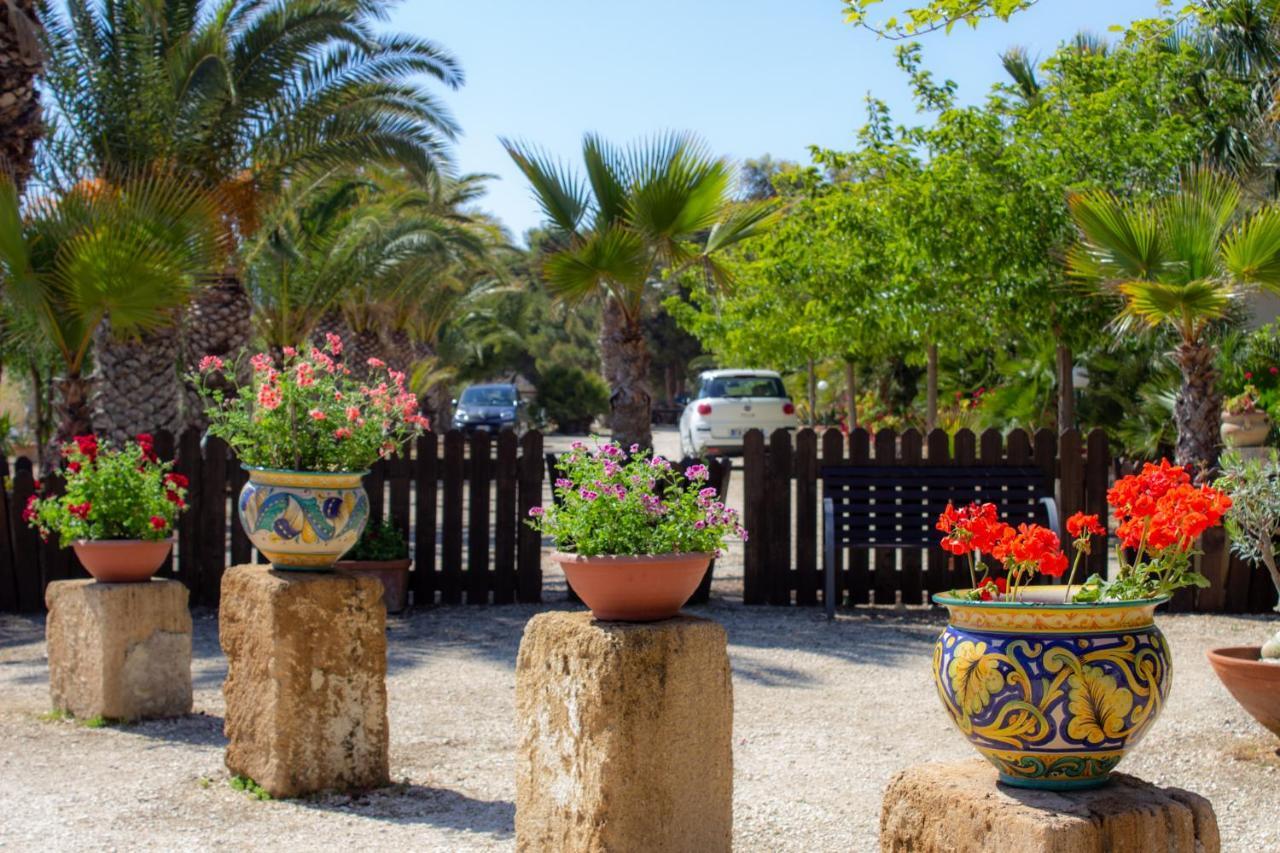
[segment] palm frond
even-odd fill
[[[566,166],[533,147],[501,137],[501,144],[529,181],[537,201],[547,219],[564,232],[575,234],[587,213],[589,202],[587,190],[581,179]]]

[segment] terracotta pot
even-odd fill
[[[1245,647],[1229,647],[1210,650],[1207,657],[1221,681],[1238,703],[1259,722],[1280,738],[1280,664],[1263,662],[1259,659],[1260,646]]]
[[[362,485],[363,472],[314,472],[278,470],[244,466],[249,476],[238,500],[239,519],[251,542],[270,562],[274,569],[317,572],[331,571],[335,562],[355,545],[369,517],[368,497]]]
[[[1113,602],[1065,603],[1065,586],[1034,586],[1018,601],[968,601],[943,593],[932,598],[949,609],[949,621],[935,645],[933,673],[938,694],[953,723],[978,751],[998,769],[1000,781],[1011,786],[1049,790],[1093,788],[1107,783],[1112,770],[1149,729],[1163,707],[1171,686],[1171,658],[1168,644],[1154,622],[1154,609],[1168,598]]]
[[[1250,447],[1263,445],[1271,429],[1270,417],[1263,410],[1249,413],[1237,414],[1223,413],[1221,417],[1220,436],[1227,447]]]
[[[555,552],[551,558],[562,565],[569,585],[599,620],[640,622],[655,621],[675,616],[695,591],[705,572],[713,555],[709,553],[691,553],[633,556],[607,556],[585,557],[575,554]]]
[[[93,578],[101,583],[132,583],[148,581],[163,564],[172,549],[173,538],[159,540],[77,540],[72,543],[73,550],[81,563]]]
[[[334,567],[336,571],[373,577],[380,581],[384,590],[383,599],[388,613],[398,613],[406,609],[408,597],[408,575],[412,561],[408,558],[399,560],[379,561],[339,560]]]

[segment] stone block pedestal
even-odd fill
[[[249,777],[274,797],[295,797],[318,791],[366,789],[389,783],[385,616],[381,586],[376,579],[345,574],[272,571],[269,565],[244,565],[231,568],[223,576],[219,616],[220,641],[229,663],[223,690],[225,702],[226,765],[232,772]]]
[[[732,831],[732,688],[724,628],[713,621],[684,616],[656,623],[634,624],[595,621],[589,613],[550,612],[535,616],[526,627],[516,663],[518,735],[516,825],[518,851],[696,851],[710,853],[730,850]]]
[[[123,721],[185,715],[192,709],[191,649],[192,627],[186,587],[174,580],[153,579],[149,582],[105,584],[89,580],[55,581],[46,588],[47,621],[46,630],[52,707],[82,719],[100,717]]]
[[[1109,784],[1095,790],[1066,792],[1038,791],[997,785],[997,772],[988,762],[977,760],[952,764],[922,764],[900,772],[891,780],[883,799],[880,829],[881,850],[917,853],[977,853],[981,851],[1007,851],[1021,853],[1091,853],[1104,850],[1113,853],[1145,853],[1158,850],[1173,853],[1219,853],[1220,843],[1215,814],[1208,799],[1178,788],[1162,788],[1123,774],[1114,774]]]

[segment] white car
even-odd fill
[[[781,428],[793,430],[798,426],[794,405],[788,396],[779,373],[763,370],[721,369],[702,373],[699,378],[699,387],[695,398],[686,405],[679,423],[681,450],[686,457],[733,455],[742,454],[744,434],[751,429],[760,429],[767,438],[775,430]]]

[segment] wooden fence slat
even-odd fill
[[[767,499],[769,508],[766,523],[769,533],[768,568],[771,578],[769,599],[771,604],[790,604],[793,584],[793,572],[791,568],[791,536],[792,528],[791,505],[791,489],[792,445],[790,433],[782,428],[773,432],[769,442]]]
[[[12,499],[9,505],[9,516],[15,553],[14,569],[16,584],[17,607],[20,612],[33,613],[43,609],[43,593],[38,555],[40,544],[39,534],[20,517],[34,491],[33,465],[26,457],[17,459],[14,470]]]
[[[800,605],[814,605],[818,603],[817,591],[820,578],[817,569],[817,491],[818,469],[816,435],[813,430],[805,428],[796,433],[795,450],[795,521],[796,537],[795,548],[797,577],[796,590],[796,603]]]
[[[178,548],[177,577],[189,590],[191,605],[200,604],[200,552],[198,538],[199,519],[203,495],[203,473],[204,469],[200,431],[194,428],[187,428],[179,438],[175,470],[188,478],[188,508],[178,519]]]
[[[10,498],[6,485],[9,481],[10,473],[7,459],[0,456],[0,612],[16,612],[19,608],[18,584],[14,558],[11,521]],[[19,520],[22,524],[19,510]]]
[[[507,604],[515,601],[516,566],[516,527],[523,522],[517,518],[517,441],[514,431],[506,429],[499,434],[497,442],[497,456],[495,470],[494,557],[493,604]]]
[[[385,487],[389,462],[380,458],[371,468],[369,473],[364,477],[363,484],[368,496],[370,511],[369,523],[375,525],[379,524],[384,520],[385,498]]]
[[[156,454],[160,460],[171,463],[175,460],[177,451],[176,440],[173,434],[168,430],[157,430],[154,434],[154,446]],[[156,574],[161,577],[172,578],[174,573],[174,549],[171,549],[163,564]],[[188,494],[188,504],[191,498]],[[190,511],[189,507],[186,511]]]
[[[248,480],[248,473],[232,453],[229,460],[228,487],[231,507],[229,520],[230,530],[230,541],[231,565],[242,565],[252,562],[254,549],[239,518],[238,506],[241,492]]]
[[[412,519],[410,515],[410,497],[412,482],[412,461],[410,457],[410,447],[405,446],[393,457],[388,462],[389,517],[408,542]]]
[[[978,440],[978,458],[984,465],[998,465],[1002,462],[1004,438],[1000,431],[993,428],[989,428],[981,433]]]
[[[901,571],[899,577],[902,601],[906,605],[918,605],[922,603],[923,578],[922,573],[923,551],[918,548],[906,548],[901,550]],[[919,432],[913,429],[908,429],[901,435],[901,460],[903,465],[920,465],[922,461],[922,438]]]
[[[927,552],[926,590],[930,595],[944,591],[954,586],[949,580],[948,575],[951,556],[938,545],[941,539],[941,532],[932,539],[933,544]],[[950,441],[946,432],[940,429],[933,429],[927,437],[927,464],[931,466],[944,467],[951,465],[950,452]]]
[[[469,488],[468,547],[466,584],[468,604],[488,604],[489,580],[489,539],[490,439],[488,432],[478,431],[472,434],[470,444],[470,458],[471,464]]]
[[[1105,431],[1096,428],[1087,435],[1084,480],[1085,512],[1097,515],[1103,528],[1108,530],[1109,510],[1106,495],[1108,490],[1111,461],[1108,440]],[[1109,540],[1104,537],[1092,550],[1087,558],[1087,571],[1082,573],[1087,577],[1095,573],[1105,576],[1110,548]]]
[[[224,440],[210,435],[205,442],[197,541],[200,553],[199,561],[200,569],[199,597],[202,604],[212,607],[219,605],[221,581],[226,565],[226,483],[228,448]]]
[[[414,565],[410,580],[415,606],[434,604],[437,578],[436,574],[437,492],[439,472],[437,453],[438,449],[437,433],[431,432],[419,436],[414,460],[416,484],[416,512]]]
[[[1202,535],[1200,545],[1199,570],[1209,581],[1209,587],[1195,590],[1195,610],[1206,612],[1219,612],[1226,609],[1228,593],[1229,545],[1225,529],[1220,526],[1206,530]]]
[[[517,516],[523,522],[532,507],[541,505],[544,464],[542,434],[536,431],[529,431],[521,439],[517,504]],[[541,535],[527,524],[519,523],[517,530],[517,569],[516,588],[517,600],[523,603],[539,603],[542,599]]]
[[[827,555],[825,548],[823,554],[823,588],[825,593],[826,573],[835,573],[834,597],[836,607],[842,604],[846,587],[843,568],[844,558],[843,550],[837,546],[832,555]],[[829,428],[824,431],[822,438],[822,466],[832,466],[842,464],[844,457],[844,437],[839,429]],[[824,485],[823,499],[829,496]]]
[[[743,522],[748,532],[748,538],[744,550],[744,604],[766,604],[770,598],[769,576],[766,565],[769,532],[766,528],[766,473],[767,461],[764,436],[761,430],[751,428],[744,436],[743,462],[744,470],[744,489]]]
[[[874,572],[872,579],[875,603],[879,605],[895,605],[900,584],[897,566],[898,549],[878,548],[873,550],[873,560]],[[877,465],[894,465],[898,464],[897,451],[897,434],[891,430],[883,429],[876,433],[874,438],[875,460]],[[877,497],[877,505],[894,504],[896,491],[892,486],[886,488],[883,495]]]
[[[847,568],[846,573],[846,586],[850,605],[868,604],[870,600],[870,590],[871,580],[869,564],[871,560],[871,551],[867,548],[851,548],[846,551]],[[848,456],[849,464],[865,464],[871,461],[870,436],[866,429],[858,428],[850,432],[848,438]]]
[[[442,542],[440,587],[441,591],[441,602],[445,604],[458,604],[462,602],[463,485],[464,475],[464,436],[459,430],[451,430],[445,434],[444,451],[444,466],[442,482]]]
[[[1247,613],[1249,609],[1249,603],[1253,570],[1252,565],[1242,560],[1232,552],[1228,561],[1224,611],[1232,613]]]
[[[1058,502],[1061,526],[1058,533],[1063,543],[1068,543],[1069,537],[1065,526],[1067,518],[1085,509],[1085,462],[1082,450],[1081,436],[1078,430],[1072,428],[1061,432],[1059,436],[1059,489]]]
[[[51,582],[67,579],[71,576],[68,556],[71,548],[64,548],[56,536],[51,536],[42,542],[39,551],[39,560],[42,597],[44,591]],[[44,477],[40,491],[43,496],[58,496],[65,493],[65,484],[63,478],[55,472]]]

